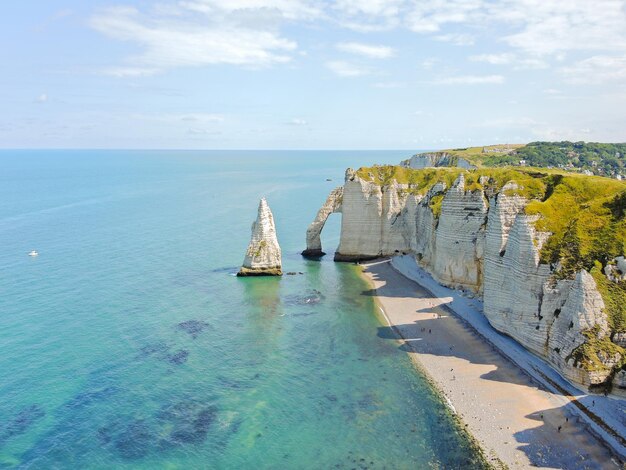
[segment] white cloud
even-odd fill
[[[331,61],[326,63],[326,66],[334,73],[340,77],[356,77],[363,76],[371,74],[371,70],[367,68],[347,62],[343,61]]]
[[[426,70],[432,70],[434,66],[438,64],[440,60],[436,58],[427,58],[420,63],[421,67]]]
[[[536,126],[544,124],[540,123],[533,119],[528,117],[507,117],[505,118],[488,119],[478,124],[477,123],[477,127],[492,128],[514,128],[518,127],[526,129],[530,126]]]
[[[432,33],[440,31],[445,24],[452,23],[461,24],[476,21],[483,6],[483,0],[433,0],[426,2],[420,2],[415,4],[407,18],[408,27],[412,30],[419,33]]]
[[[568,82],[575,84],[601,84],[611,82],[621,82],[626,83],[626,56],[611,56],[599,55],[585,59],[567,67],[563,67],[560,71]]]
[[[498,65],[507,65],[515,69],[536,69],[547,68],[551,61],[566,62],[573,53],[594,53],[587,64],[577,64],[577,68],[586,78],[572,79],[578,82],[621,81],[621,72],[615,70],[620,64],[603,65],[606,60],[597,59],[597,56],[610,56],[614,53],[626,50],[626,3],[622,0],[461,0],[434,0],[426,1],[398,0],[338,0],[337,5],[341,12],[349,18],[358,17],[367,19],[363,23],[368,30],[395,27],[401,25],[415,32],[457,45],[473,45],[476,40],[487,37],[496,37],[511,48],[511,52],[475,55],[471,60]],[[582,69],[595,63],[608,73],[604,78],[590,76]],[[567,74],[572,67],[563,69]]]
[[[298,126],[304,126],[308,124],[306,120],[301,118],[294,118],[289,121],[290,126],[291,125]]]
[[[296,0],[185,0],[179,2],[179,5],[189,10],[195,11],[209,15],[219,15],[225,12],[238,15],[240,19],[248,17],[251,20],[259,20],[259,16],[266,15],[266,18],[271,15],[289,20],[307,20],[314,19],[322,15],[322,11],[312,2]]]
[[[137,113],[130,116],[132,119],[148,121],[163,122],[173,124],[182,122],[186,122],[198,124],[222,123],[226,120],[225,116],[221,114],[205,113],[161,113],[145,114]]]
[[[194,128],[196,127],[192,128],[188,128],[187,132],[192,135],[221,135],[222,133],[223,132],[212,129]]]
[[[404,84],[400,82],[378,82],[371,85],[375,88],[384,89],[390,89],[401,88],[405,85]]]
[[[495,17],[512,24],[521,26],[520,32],[503,37],[508,44],[527,53],[538,55],[555,55],[569,51],[604,50],[608,49],[621,50],[626,46],[626,11],[623,0],[569,0],[565,2],[558,0],[521,0],[517,1],[509,0],[495,5],[489,10]]]
[[[379,45],[374,45],[352,42],[346,42],[344,43],[340,43],[336,45],[337,49],[343,52],[359,55],[375,59],[384,59],[389,58],[395,55],[394,49],[390,47]]]
[[[335,8],[351,16],[364,15],[372,17],[392,17],[399,14],[401,5],[405,2],[401,0],[337,0],[335,3]]]
[[[434,82],[438,84],[451,85],[467,85],[490,84],[500,84],[504,83],[504,77],[500,75],[486,75],[482,76],[472,75],[466,75],[462,76],[449,77],[444,78]]]
[[[343,26],[361,32],[381,31],[395,27],[400,23],[400,14],[407,1],[403,0],[336,0],[332,10],[339,15],[338,21]]]
[[[105,9],[91,18],[90,24],[92,28],[114,39],[136,43],[143,51],[139,56],[130,58],[134,66],[113,67],[108,71],[115,76],[140,76],[160,70],[184,66],[202,66],[214,64],[228,64],[242,66],[259,67],[288,62],[297,46],[295,42],[281,36],[277,29],[281,21],[313,17],[317,12],[303,3],[275,0],[240,0],[226,2],[211,0],[182,1],[166,10],[161,9],[144,13],[129,7],[118,7]]]
[[[47,93],[43,93],[39,95],[35,100],[36,103],[45,103],[48,101],[48,97]]]
[[[623,50],[626,46],[626,11],[623,0],[503,0],[496,2],[485,0],[435,0],[416,4],[407,17],[407,26],[415,32],[424,33],[437,33],[450,24],[457,28],[465,26],[470,27],[474,31],[487,28],[500,32],[502,40],[514,48],[532,56],[552,55],[556,56],[563,52],[591,50]],[[518,28],[517,32],[510,34],[510,27]]]
[[[142,77],[154,75],[159,72],[159,69],[153,68],[131,67],[108,67],[100,71],[102,75],[107,75],[119,78],[138,77]]]
[[[469,60],[475,62],[483,62],[495,65],[499,65],[508,64],[512,63],[515,59],[515,55],[510,53],[503,53],[499,54],[487,54],[473,55],[469,57]]]
[[[501,53],[499,54],[485,54],[473,55],[469,57],[469,60],[473,62],[481,62],[493,65],[511,65],[515,69],[538,69],[545,68],[549,65],[543,60],[535,58],[521,58],[512,53]]]
[[[469,34],[454,33],[448,34],[436,35],[435,39],[439,41],[446,42],[459,46],[469,46],[474,45],[475,41],[475,37]]]

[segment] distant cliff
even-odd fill
[[[470,168],[516,166],[524,166],[546,168],[554,168],[570,172],[579,172],[589,175],[597,175],[626,180],[626,143],[562,142],[533,142],[526,144],[504,144],[443,150],[418,154],[400,163],[402,166],[418,169],[432,167],[451,167]]]
[[[430,152],[417,154],[402,162],[401,165],[408,168],[417,169],[440,167],[456,167],[468,169],[477,168],[467,160],[447,151],[442,151],[440,152]]]
[[[342,212],[341,236],[335,259],[341,261],[362,260],[408,252],[443,285],[470,290],[483,297],[484,313],[492,325],[550,363],[572,382],[598,388],[612,387],[616,393],[626,393],[626,350],[626,277],[621,269],[626,242],[626,184],[610,179],[525,170],[501,169],[470,170],[437,168],[417,170],[396,166],[382,166],[347,171],[344,187],[335,189],[306,236],[312,251],[321,252],[319,233],[328,213]]]

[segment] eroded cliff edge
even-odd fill
[[[553,365],[564,377],[577,384],[626,396],[626,277],[621,269],[626,238],[625,204],[626,185],[617,181],[531,170],[491,169],[487,170],[437,169],[412,170],[402,167],[389,166],[347,170],[344,187],[334,190],[306,235],[311,249],[320,252],[319,231],[329,212],[342,212],[341,236],[335,259],[341,261],[357,261],[409,252],[440,284],[468,290],[483,298],[484,314],[492,325]]]

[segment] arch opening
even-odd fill
[[[306,248],[302,253],[303,256],[310,258],[319,258],[325,254],[322,250],[321,237],[321,233],[328,218],[333,213],[341,213],[341,208],[343,196],[343,187],[338,187],[331,191],[326,201],[320,209],[312,223],[308,227],[306,235]]]

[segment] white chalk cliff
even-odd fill
[[[278,243],[273,215],[264,197],[259,202],[257,219],[252,225],[252,236],[246,252],[243,264],[237,276],[243,276],[282,275],[282,269],[281,250]]]
[[[328,214],[340,210],[342,214],[341,237],[335,256],[337,261],[355,261],[406,253],[413,253],[418,263],[440,283],[450,287],[469,290],[483,299],[484,313],[494,328],[514,338],[525,347],[551,364],[572,382],[585,386],[592,386],[613,381],[615,393],[626,394],[626,374],[612,369],[622,359],[619,354],[598,354],[599,368],[582,367],[579,351],[590,341],[611,341],[604,303],[593,278],[586,270],[579,271],[573,280],[556,280],[550,266],[540,263],[539,251],[551,234],[534,231],[535,216],[527,216],[524,210],[528,200],[515,194],[516,184],[511,181],[498,192],[480,189],[467,191],[462,173],[449,189],[442,183],[434,184],[425,195],[417,194],[406,184],[398,184],[395,180],[384,186],[362,178],[348,168],[343,189],[335,189],[307,232],[307,250],[320,250],[319,233]],[[441,202],[440,214],[433,213],[431,201]],[[626,343],[626,335],[614,335],[615,344]]]
[[[418,169],[440,167],[457,167],[467,169],[475,168],[475,166],[465,159],[459,157],[443,151],[441,152],[433,152],[418,154],[413,156],[407,160],[400,163],[407,168]]]

